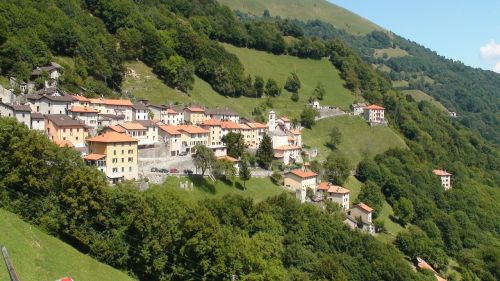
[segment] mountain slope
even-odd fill
[[[265,0],[220,0],[219,2],[228,6],[232,9],[250,13],[261,16],[265,10],[268,10],[272,16],[279,16],[287,18],[294,18],[302,20],[313,20],[318,19],[332,24],[337,27],[356,35],[366,34],[375,30],[382,30],[377,25],[341,7],[323,0],[275,0],[271,1]]]
[[[5,245],[12,261],[21,280],[26,281],[55,280],[68,275],[74,279],[80,281],[88,281],[101,280],[118,281],[120,280],[127,281],[135,280],[125,274],[107,265],[101,263],[79,252],[70,246],[61,241],[42,232],[35,227],[24,222],[15,215],[0,208],[0,245]],[[0,268],[0,280],[9,280],[2,260]]]

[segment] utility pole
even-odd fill
[[[4,247],[6,246],[0,246],[1,251],[6,265],[8,271],[10,276],[10,280],[13,281],[20,281],[20,280],[11,261],[6,248]]]

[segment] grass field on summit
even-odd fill
[[[325,98],[321,103],[325,105],[332,105],[347,109],[355,99],[354,95],[343,87],[343,83],[335,67],[326,59],[319,60],[305,59],[284,55],[278,56],[260,51],[235,47],[224,43],[224,48],[230,52],[238,56],[245,68],[246,74],[261,75],[264,79],[273,78],[283,87],[287,78],[292,71],[296,70],[303,86],[299,91],[300,99],[297,103],[291,100],[292,94],[284,90],[280,97],[272,98],[274,110],[280,115],[285,115],[289,117],[299,117],[304,106],[308,103],[308,99],[311,95],[318,82],[322,82],[326,90]],[[225,97],[215,92],[208,83],[196,77],[193,90],[188,95],[172,89],[156,77],[149,67],[140,61],[126,62],[126,67],[135,71],[136,76],[127,75],[123,84],[123,90],[129,92],[136,97],[149,99],[152,103],[165,104],[177,102],[182,103],[196,103],[213,108],[218,107],[228,107],[245,117],[251,117],[251,113],[255,107],[265,102],[265,98],[255,98],[243,97],[235,98]]]
[[[165,189],[172,190],[177,193],[182,197],[189,200],[199,201],[199,200],[220,198],[228,194],[239,195],[252,198],[256,202],[262,201],[269,197],[281,194],[286,191],[283,187],[273,184],[269,178],[252,178],[246,182],[246,190],[243,189],[244,185],[238,178],[233,185],[222,180],[218,180],[214,182],[209,179],[179,177],[169,176],[163,184],[159,185],[154,185],[150,192],[161,192]],[[193,190],[181,190],[178,184],[186,182],[193,182]]]
[[[364,18],[349,11],[341,7],[323,0],[220,0],[219,2],[230,7],[232,10],[239,10],[243,12],[248,12],[258,16],[262,16],[264,11],[268,10],[272,16],[280,16],[284,18],[292,18],[306,21],[318,19],[332,24],[336,27],[357,35],[363,35],[375,30],[381,30],[382,28]]]
[[[111,267],[101,263],[79,252],[75,249],[61,241],[44,233],[35,227],[23,222],[20,218],[13,214],[4,210],[0,209],[0,245],[5,245],[21,281],[52,281],[68,275],[77,281],[132,281],[133,279],[125,274]],[[0,280],[10,280],[2,258],[0,265]]]
[[[406,145],[401,137],[394,132],[390,127],[381,127],[383,126],[370,127],[360,116],[346,116],[338,117],[319,120],[312,129],[305,129],[303,132],[303,140],[305,144],[311,147],[316,147],[318,150],[318,159],[325,159],[331,149],[325,146],[329,138],[329,134],[334,127],[339,128],[342,133],[342,139],[340,144],[337,149],[349,158],[350,164],[354,167],[366,156],[371,157],[384,152],[391,148],[404,148]]]

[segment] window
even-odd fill
[[[124,150],[122,150],[122,154],[124,154]]]
[[[133,162],[133,157],[128,157],[128,161],[129,163]]]
[[[122,172],[126,171],[125,170],[123,166],[122,168]]]
[[[113,168],[113,173],[115,173],[119,170],[117,168]]]
[[[123,164],[124,162],[124,158],[121,158],[122,162]]]
[[[113,155],[116,155],[116,150],[114,150],[113,153]]]
[[[117,158],[113,158],[112,161],[112,163],[117,163],[118,162]]]

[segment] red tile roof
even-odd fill
[[[295,135],[301,135],[301,132],[299,130],[295,129],[289,131],[291,132],[291,133]]]
[[[54,143],[58,145],[60,147],[74,147],[73,143],[71,141],[67,140],[55,140]]]
[[[383,110],[386,108],[376,105],[371,105],[366,107],[363,109],[376,110]]]
[[[267,127],[268,126],[257,122],[247,122],[249,123],[245,123],[252,128],[257,129],[266,129]]]
[[[89,154],[83,157],[86,160],[98,160],[103,158],[107,156],[106,155],[100,154]]]
[[[90,101],[90,103],[97,104],[113,105],[120,106],[130,106],[130,108],[133,104],[130,100],[124,99],[107,99],[99,98],[97,99],[89,99]]]
[[[329,182],[321,182],[319,185],[318,189],[321,190],[328,190],[331,185]]]
[[[138,142],[138,140],[128,135],[115,132],[109,132],[90,138],[87,139],[87,142],[111,143],[130,142]]]
[[[283,146],[280,146],[272,149],[279,151],[296,150],[301,148],[297,146],[292,146],[287,145]]]
[[[73,95],[73,97],[72,95],[73,99],[78,101],[85,102],[90,102],[90,99],[87,98],[83,96],[77,95]]]
[[[205,109],[197,107],[187,107],[186,110],[193,112],[205,112]]]
[[[449,176],[453,175],[443,170],[436,169],[434,171],[433,169],[433,173],[436,175],[441,176]]]
[[[125,123],[117,124],[127,130],[144,130],[148,129],[141,124],[136,122],[125,122]]]
[[[317,174],[311,171],[303,171],[299,169],[296,169],[289,172],[301,178],[317,177]]]
[[[177,126],[173,126],[163,125],[158,127],[160,128],[160,129],[167,133],[171,135],[180,135],[181,133],[177,130]]]
[[[363,203],[359,203],[359,204],[355,206],[365,212],[369,213],[373,212],[373,209],[370,207]]]
[[[126,130],[122,127],[118,125],[112,125],[114,126],[110,126],[106,127],[109,128],[109,129],[119,133],[126,133]]]
[[[347,189],[340,186],[332,185],[331,185],[327,191],[328,193],[345,194],[349,193],[351,191]]]
[[[93,108],[86,106],[71,106],[73,107],[69,110],[72,112],[85,113],[98,113],[99,111]]]
[[[239,124],[236,123],[232,121],[223,121],[221,125],[222,128],[225,129],[240,129],[240,128]]]

